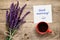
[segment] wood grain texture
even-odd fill
[[[28,0],[30,1],[23,0],[19,0],[20,4],[20,8],[21,7],[25,4],[27,4],[27,5],[22,15],[23,16],[27,11],[31,11],[31,12],[25,19],[27,22],[21,26],[19,30],[18,30],[16,35],[14,36],[13,40],[60,40],[60,0]],[[52,18],[53,22],[52,23],[48,23],[50,28],[51,28],[52,31],[53,29],[54,34],[51,34],[41,35],[36,32],[35,29],[36,24],[33,23],[33,6],[36,5],[46,5],[47,4],[51,4],[52,6],[52,14],[53,20]],[[12,2],[16,3],[16,0],[0,0],[0,39],[3,40],[4,40],[4,39],[6,35],[5,36],[6,29],[6,25],[5,27],[6,21],[6,9],[9,9],[10,5]],[[27,34],[26,36],[24,35]],[[3,37],[3,38],[2,39],[2,37]]]

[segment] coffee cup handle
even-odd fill
[[[52,33],[52,30],[48,29],[47,31],[48,33]]]

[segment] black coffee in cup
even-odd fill
[[[41,32],[46,32],[48,28],[48,24],[44,22],[40,22],[38,25],[38,30]]]

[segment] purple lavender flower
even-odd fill
[[[25,7],[26,7],[26,3],[21,9],[19,6],[19,2],[17,0],[17,4],[12,3],[10,7],[10,10],[8,11],[6,11],[6,24],[8,24],[8,28],[12,29],[16,28],[20,27],[17,25],[21,23],[22,23],[24,19],[30,12],[30,11],[25,14],[22,18],[23,19],[20,18]],[[17,27],[17,26],[18,26],[18,27]]]

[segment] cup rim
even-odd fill
[[[44,34],[47,33],[48,29],[49,30],[49,26],[45,21],[44,24],[45,22],[48,26],[48,28],[45,32],[40,32],[38,29],[38,24],[43,22],[39,22],[36,27],[36,31],[40,34]]]

